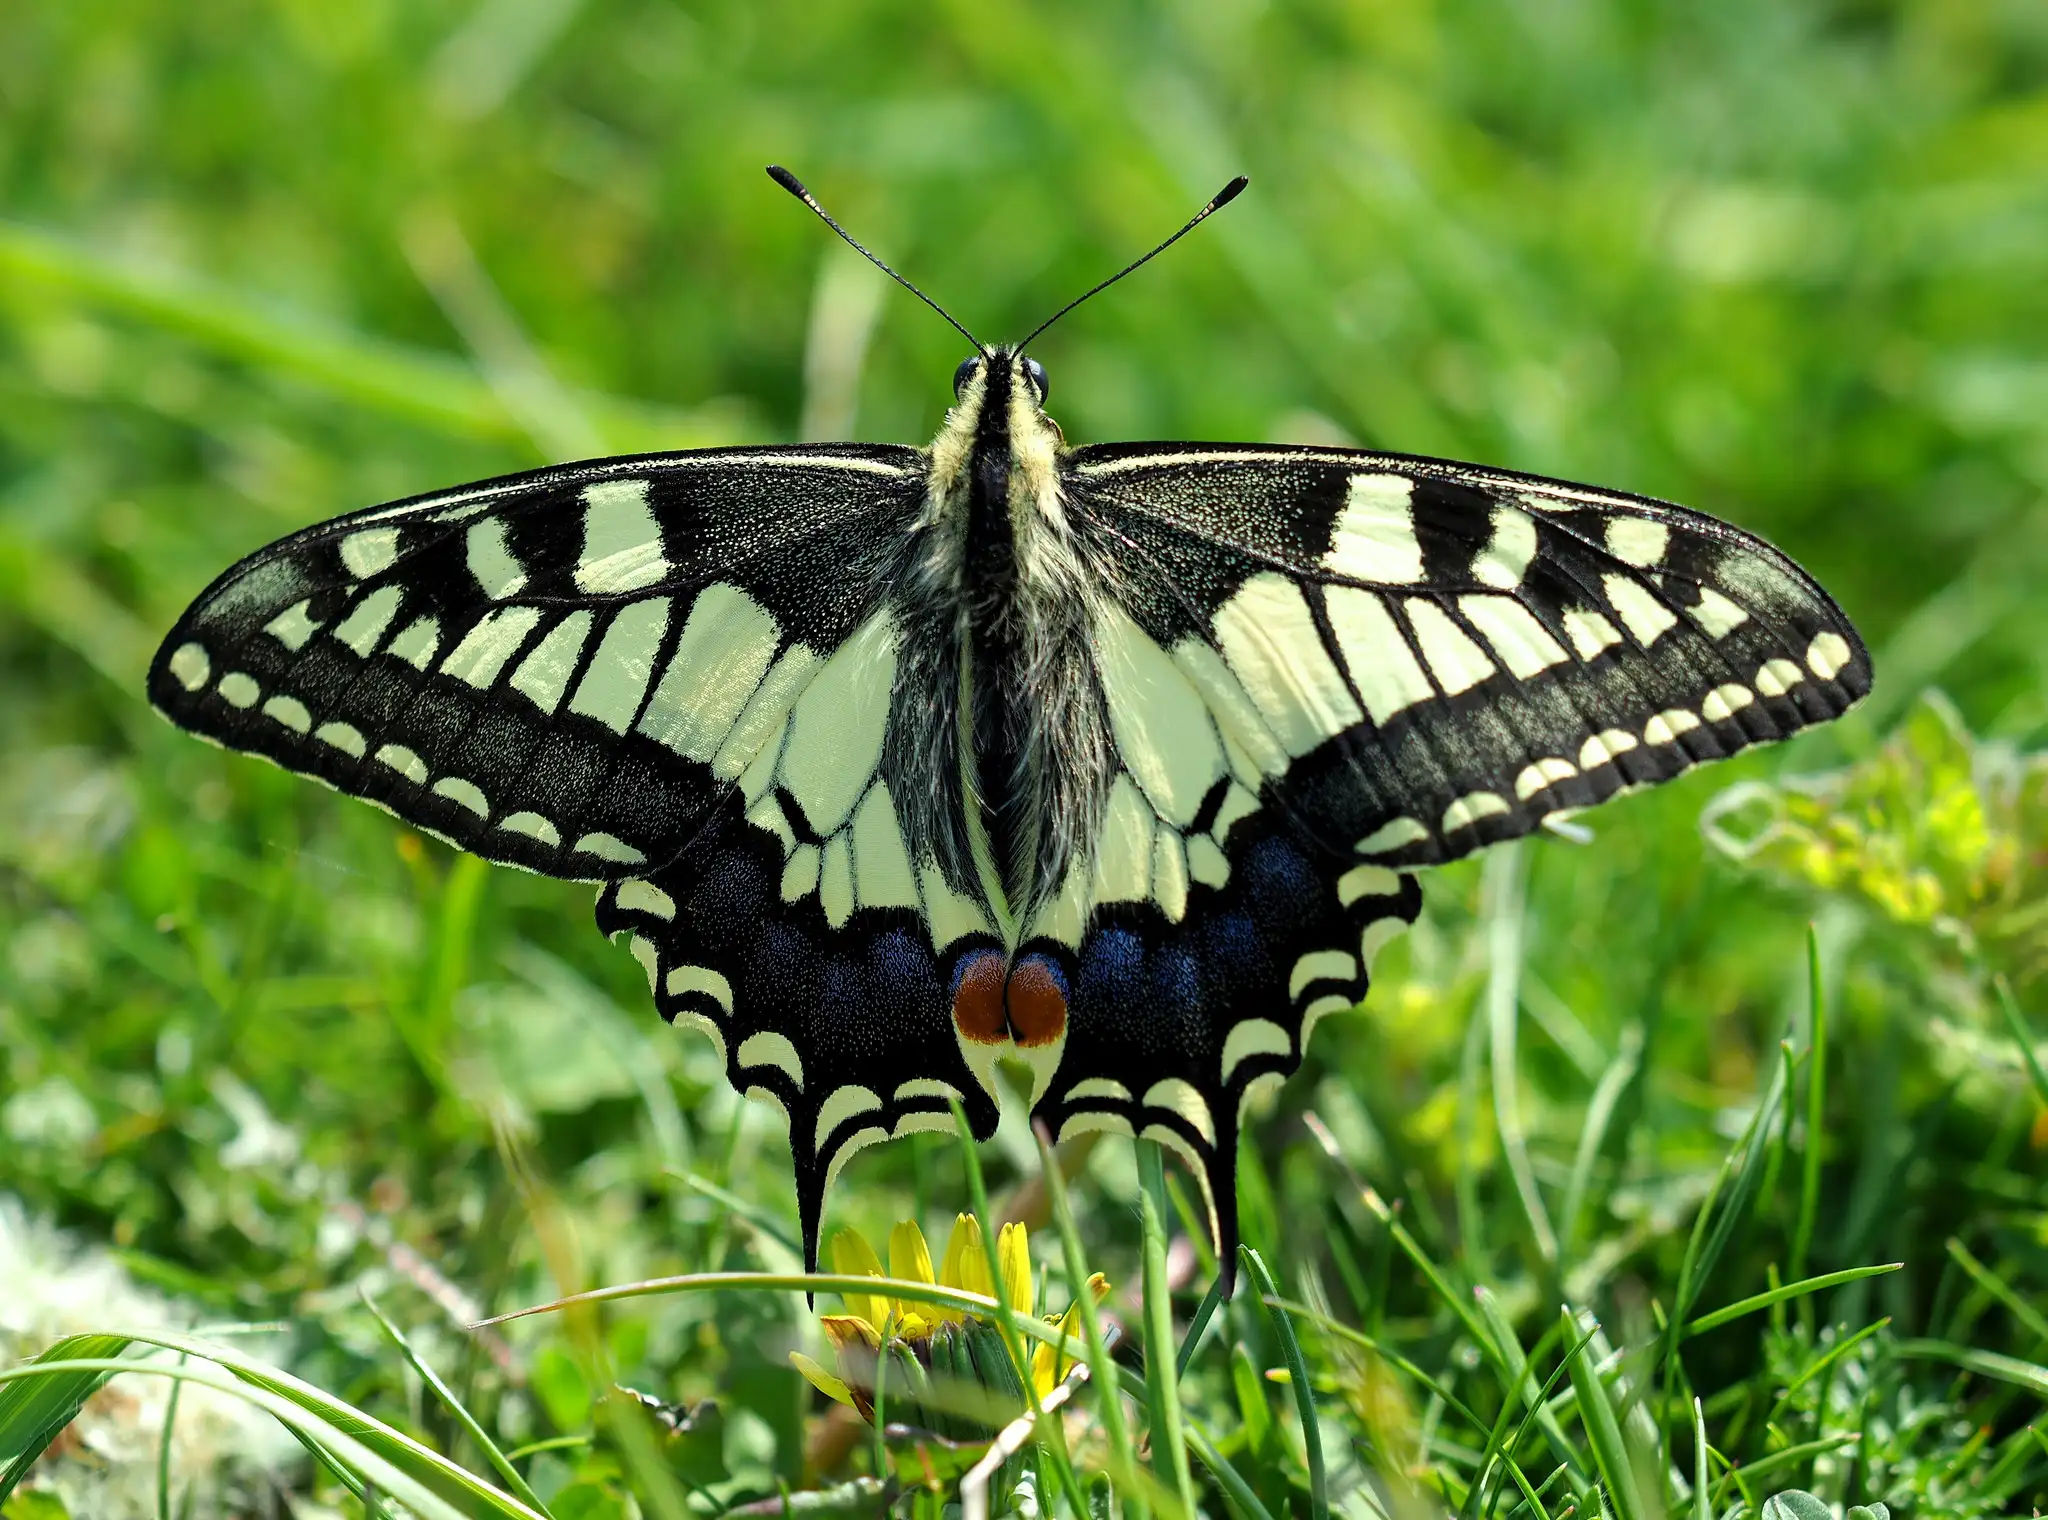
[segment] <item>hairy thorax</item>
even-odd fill
[[[930,796],[962,799],[969,838],[956,840],[943,812],[914,804],[935,837],[933,855],[980,887],[1009,922],[1026,921],[1036,904],[1059,889],[1070,862],[1085,851],[1108,779],[1108,727],[1089,652],[1090,611],[1105,572],[1083,551],[1061,485],[1062,439],[1013,354],[999,350],[969,378],[932,447],[929,495],[908,574],[908,626],[898,689],[955,693],[949,711],[911,716],[934,749],[944,744],[958,760],[948,777],[930,777]],[[942,680],[943,685],[903,680],[913,667]]]

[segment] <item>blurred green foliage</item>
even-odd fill
[[[1307,1296],[1474,1397],[1474,1345],[1303,1131],[1306,1108],[1463,1286],[1488,1285],[1527,1344],[1556,1328],[1559,1295],[1598,1308],[1618,1344],[1653,1344],[1721,1157],[1811,1029],[1800,936],[1812,915],[1836,1006],[1821,1133],[1789,1103],[1752,1224],[1730,1237],[1707,1307],[1765,1289],[1797,1227],[1804,1157],[1817,1160],[1809,1270],[1906,1261],[1761,1332],[1752,1317],[1685,1346],[1721,1450],[1752,1464],[1838,1429],[1865,1431],[1869,1460],[1796,1455],[1779,1470],[1837,1500],[1948,1514],[2042,1495],[2021,1393],[1954,1360],[1972,1348],[2041,1359],[2031,1322],[1942,1249],[1953,1233],[2038,1306],[2048,1231],[2028,1074],[1985,990],[2001,970],[2040,1029],[2041,748],[2048,716],[2048,10],[2027,0],[1450,0],[1128,3],[440,0],[15,0],[0,17],[0,1187],[122,1251],[131,1269],[224,1317],[290,1316],[302,1375],[453,1443],[439,1407],[417,1403],[353,1285],[373,1285],[506,1444],[587,1433],[600,1374],[726,1409],[723,1499],[758,1498],[865,1461],[783,1359],[816,1335],[793,1297],[728,1293],[634,1305],[581,1341],[544,1323],[476,1342],[453,1321],[588,1283],[727,1266],[787,1267],[783,1135],[727,1089],[707,1048],[659,1026],[631,961],[589,932],[588,891],[462,862],[361,806],[173,733],[142,705],[141,672],[160,629],[221,567],[278,534],[358,505],[577,454],[822,435],[921,441],[946,402],[958,336],[857,263],[760,174],[785,162],[848,224],[986,337],[1013,336],[1168,230],[1236,171],[1253,189],[1210,227],[1042,340],[1055,412],[1075,442],[1152,436],[1360,442],[1591,480],[1687,501],[1771,536],[1835,591],[1876,650],[1878,693],[1836,729],[1604,810],[1591,849],[1549,839],[1436,877],[1425,922],[1387,958],[1366,1014],[1331,1022],[1246,1153],[1246,1235]],[[1400,1489],[1486,1442],[1390,1362],[1318,1350],[1336,1470]],[[1307,1502],[1265,1316],[1242,1303],[1187,1385],[1277,1506]],[[868,1153],[847,1172],[834,1217],[870,1228],[963,1206],[958,1155],[924,1138]],[[1075,1185],[1091,1250],[1134,1286],[1136,1169],[1112,1143]],[[1752,870],[1705,847],[1696,824],[1711,797],[1742,781],[1766,786],[1777,830]],[[533,1456],[535,1485],[604,1494],[624,1460],[603,1442]],[[1879,1314],[1894,1326],[1771,1414],[1790,1369]],[[1029,1177],[1028,1137],[1010,1129],[987,1154],[998,1192]],[[1818,791],[1783,781],[1858,763]],[[1958,716],[1912,704],[1939,682]]]

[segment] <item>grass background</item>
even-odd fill
[[[960,340],[853,260],[760,173],[786,162],[852,227],[989,339],[1014,335],[1161,235],[1236,171],[1253,189],[1206,230],[1040,343],[1067,436],[1353,441],[1591,480],[1689,502],[1772,537],[1838,595],[1876,652],[1878,693],[1837,728],[1602,810],[1590,849],[1552,840],[1436,875],[1424,924],[1384,961],[1367,1013],[1331,1022],[1248,1149],[1245,1228],[1295,1297],[1319,1295],[1487,1414],[1483,1347],[1304,1132],[1309,1108],[1461,1287],[1489,1283],[1528,1346],[1567,1297],[1639,1347],[1676,1300],[1693,1216],[1790,1043],[1808,1050],[1807,921],[1836,1010],[1817,1129],[1803,1056],[1769,1166],[1714,1272],[1708,1303],[1763,1291],[1771,1274],[1903,1260],[1905,1270],[1687,1345],[1720,1451],[1746,1463],[1847,1431],[1860,1443],[1779,1464],[1838,1501],[1996,1514],[2045,1492],[2025,1377],[1963,1376],[1915,1343],[2038,1358],[2046,1217],[2028,1078],[1989,988],[1998,972],[2039,1012],[2041,775],[2015,761],[2048,726],[2048,13],[2019,0],[1178,4],[283,0],[19,0],[0,16],[0,1185],[221,1318],[289,1318],[294,1366],[363,1406],[448,1438],[353,1296],[376,1285],[509,1444],[589,1431],[592,1367],[555,1328],[522,1331],[499,1364],[453,1334],[448,1290],[495,1309],[651,1273],[790,1264],[771,1234],[788,1203],[780,1126],[731,1097],[704,1045],[659,1027],[632,962],[589,931],[588,890],[479,868],[354,803],[178,736],[144,708],[140,676],[160,629],[230,560],[295,527],[377,500],[588,453],[825,436],[921,441],[937,425]],[[726,1471],[698,1508],[846,1475],[866,1450],[818,1415],[783,1355],[816,1335],[792,1294],[658,1300],[606,1321],[611,1372],[666,1399],[722,1401]],[[1348,1503],[1460,1503],[1485,1434],[1388,1362],[1312,1346]],[[958,1151],[928,1136],[863,1155],[830,1215],[875,1234],[913,1212],[938,1231],[966,1199]],[[1728,786],[1855,764],[1861,780],[1746,867],[1703,842],[1700,812]],[[1280,1506],[1309,1504],[1299,1428],[1275,1386],[1270,1444],[1213,1344],[1186,1395]],[[1137,1168],[1105,1144],[1074,1181],[1083,1235],[1135,1328]],[[534,1457],[537,1485],[625,1504],[603,1440]],[[1766,1418],[1833,1325],[1892,1321],[1802,1394]],[[999,1205],[1036,1165],[1015,1129],[985,1154]],[[1938,684],[1981,745],[1926,712],[1898,749],[1880,742]],[[1234,1334],[1262,1369],[1281,1357],[1242,1301]],[[1693,1449],[1683,1400],[1656,1406],[1681,1470]],[[686,1174],[732,1190],[769,1228],[708,1197]],[[2011,1303],[1943,1247],[1957,1235]]]

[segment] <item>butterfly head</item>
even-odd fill
[[[1049,391],[1049,381],[1045,370],[1038,360],[999,347],[990,355],[977,354],[964,359],[956,370],[953,382],[956,400],[964,400],[969,385],[993,363],[1006,368],[1013,388],[1020,385],[1027,388],[1042,408]]]

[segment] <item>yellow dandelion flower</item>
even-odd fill
[[[955,1307],[906,1300],[884,1291],[842,1293],[847,1313],[820,1316],[820,1326],[833,1347],[836,1371],[801,1353],[790,1353],[791,1364],[819,1391],[874,1421],[877,1377],[886,1386],[886,1419],[931,1429],[942,1435],[984,1439],[1030,1394],[1042,1400],[1072,1368],[1073,1360],[1044,1345],[1031,1351],[1028,1382],[1019,1377],[990,1316]],[[890,1232],[886,1275],[879,1255],[859,1233],[842,1229],[829,1240],[829,1260],[835,1273],[931,1284],[995,1298],[984,1233],[973,1215],[957,1215],[936,1269],[925,1237],[915,1221],[902,1221]],[[999,1232],[996,1255],[1003,1296],[1014,1313],[1031,1314],[1035,1300],[1028,1234],[1022,1223],[1010,1223]],[[1074,1304],[1057,1321],[1062,1334],[1079,1337],[1082,1307]],[[1088,1282],[1093,1303],[1108,1293],[1108,1281],[1098,1273]]]

